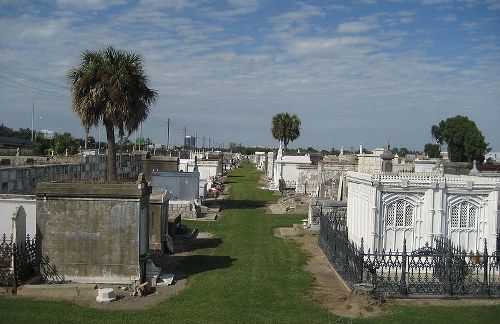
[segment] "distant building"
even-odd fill
[[[184,140],[184,146],[187,148],[195,148],[196,146],[196,137],[194,136],[186,136]]]
[[[491,159],[493,161],[500,161],[500,152],[490,152],[485,155],[485,160]]]
[[[52,139],[54,135],[54,132],[50,130],[44,129],[43,129],[39,131],[39,134],[45,139]]]

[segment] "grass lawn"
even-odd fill
[[[266,214],[260,209],[256,208],[276,199],[269,191],[255,188],[260,175],[252,165],[247,164],[232,172],[229,180],[231,184],[231,196],[227,203],[221,220],[216,222],[185,222],[191,227],[210,232],[222,239],[222,243],[218,246],[198,250],[182,264],[183,270],[188,273],[188,288],[176,296],[148,310],[134,311],[106,311],[87,308],[64,302],[47,302],[24,299],[0,298],[0,323],[53,322],[61,323],[76,322],[137,322],[238,323],[245,322],[260,323],[264,322],[281,323],[316,323],[349,322],[350,320],[337,317],[323,310],[311,297],[314,284],[314,276],[302,270],[306,262],[306,255],[299,250],[292,241],[273,237],[273,228],[281,226],[289,226],[300,221],[304,215],[275,216]],[[377,322],[477,322],[492,323],[498,320],[500,313],[500,306],[447,308],[429,307],[409,307],[395,306],[391,315],[369,320]]]

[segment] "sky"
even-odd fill
[[[199,147],[208,142],[227,145],[231,142],[251,146],[278,147],[270,132],[272,116],[283,111],[296,114],[302,120],[301,135],[290,147],[355,148],[361,143],[368,148],[381,147],[386,140],[391,146],[422,150],[426,143],[432,142],[431,126],[446,118],[463,115],[475,121],[493,151],[500,152],[500,0],[364,0],[342,1],[222,0],[66,0],[48,1],[0,0],[0,122],[12,128],[31,128],[31,112],[35,106],[34,130],[47,129],[57,132],[70,132],[76,137],[84,137],[84,130],[72,109],[67,79],[67,72],[79,64],[82,51],[99,49],[110,45],[142,54],[151,87],[159,92],[159,96],[142,128],[142,135],[164,145],[167,137],[167,118],[171,121],[170,144],[181,145],[185,127],[188,135],[198,135]],[[98,139],[100,129],[94,128],[90,133]],[[100,139],[105,139],[103,126]]]

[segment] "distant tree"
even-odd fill
[[[441,146],[438,144],[427,143],[426,145],[425,143],[424,151],[426,155],[430,158],[439,158],[440,156]]]
[[[7,126],[3,124],[1,124],[0,127],[0,136],[10,137],[14,137],[15,131]]]
[[[47,155],[52,148],[53,146],[53,141],[54,140],[45,138],[42,134],[38,134],[35,139],[35,142],[37,150],[37,154],[42,155]]]
[[[307,150],[307,152],[313,153],[317,153],[318,152],[315,148],[311,147],[308,147]]]
[[[403,147],[399,149],[399,153],[397,154],[401,157],[404,157],[410,153],[410,151],[405,147]]]
[[[77,153],[78,152],[79,144],[78,140],[72,137],[70,133],[66,132],[62,134],[58,133],[54,134],[52,141],[53,145],[53,148],[57,154],[65,154],[65,153],[67,149],[68,154],[73,155]]]
[[[17,132],[17,137],[23,139],[27,139],[27,140],[31,139],[31,129],[27,128],[20,128]]]
[[[96,148],[96,141],[94,137],[92,136],[88,136],[87,139],[88,148]]]
[[[17,131],[1,123],[0,128],[0,136],[11,137],[13,137],[23,139],[31,139],[31,129],[27,128],[21,128]]]
[[[295,114],[291,115],[288,113],[280,113],[273,116],[272,123],[272,134],[275,139],[282,141],[284,145],[286,150],[290,141],[294,141],[296,139],[300,136],[300,130],[301,122],[299,118]]]
[[[391,151],[395,156],[397,154],[399,157],[399,149],[396,147],[395,147],[391,149]]]
[[[485,154],[490,151],[484,137],[481,132],[477,127],[474,121],[470,120],[468,117],[458,115],[441,121],[440,121],[438,125],[433,125],[431,129],[432,134],[439,144],[447,143],[448,147],[448,156],[451,161],[456,162],[467,162],[472,163],[473,159],[483,163]]]
[[[104,49],[95,51],[86,50],[82,53],[80,66],[69,71],[68,76],[72,100],[72,107],[86,129],[95,126],[102,122],[106,129],[108,147],[107,174],[108,180],[117,180],[116,157],[115,126],[118,130],[121,138],[125,135],[125,130],[129,134],[138,128],[140,124],[148,117],[149,107],[157,98],[157,92],[149,87],[149,80],[143,67],[143,59],[139,54],[122,50],[110,46]]]
[[[117,146],[120,151],[129,151],[133,150],[134,146],[134,142],[130,141],[129,137],[125,136],[121,137],[120,136]],[[142,140],[141,145],[141,147],[144,146],[144,142]]]

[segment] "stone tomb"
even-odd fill
[[[38,184],[36,193],[37,205],[37,237],[41,242],[40,254],[56,269],[58,275],[70,280],[81,283],[130,283],[145,279],[145,261],[149,245],[149,236],[148,213],[151,190],[143,178],[137,183],[111,184],[67,183],[55,182]]]
[[[149,249],[153,251],[158,251],[165,252],[167,248],[167,234],[169,233],[168,224],[169,195],[167,190],[153,190],[153,191],[150,197],[149,220]]]

